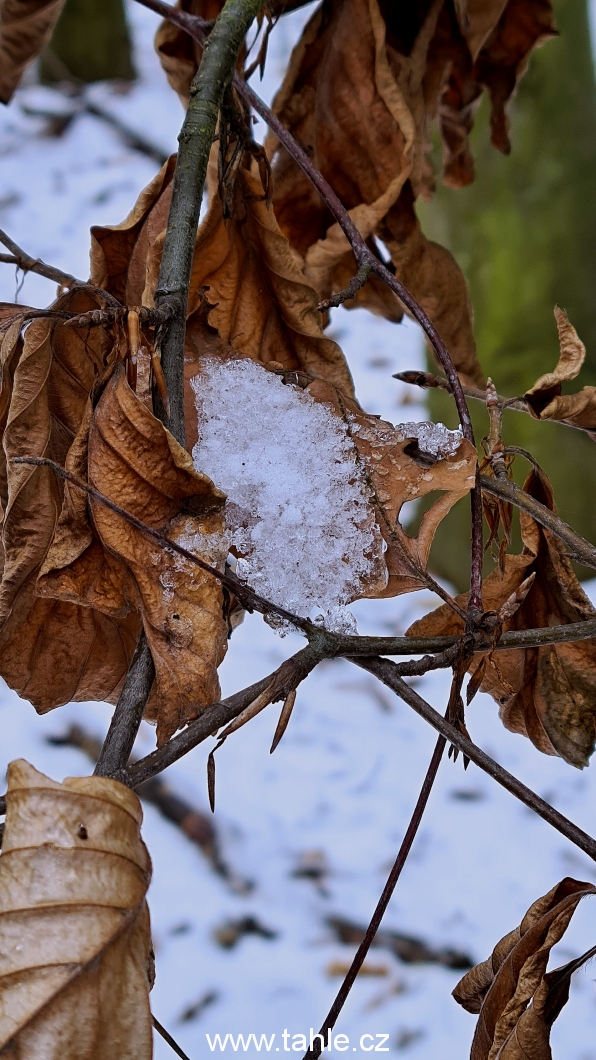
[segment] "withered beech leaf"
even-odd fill
[[[488,91],[491,107],[490,122],[492,143],[500,152],[509,153],[511,149],[507,108],[519,80],[526,71],[532,50],[557,34],[551,0],[494,0],[490,2],[459,0],[455,5],[457,19],[449,4],[444,4],[437,25],[437,31],[429,49],[427,79],[429,113],[432,118],[437,114],[444,144],[443,177],[445,183],[456,188],[468,185],[474,178],[474,163],[468,139],[483,92]]]
[[[207,354],[227,358],[245,354],[264,363],[274,360],[289,369],[301,368],[331,381],[349,395],[353,395],[353,383],[344,355],[336,343],[324,335],[317,294],[303,273],[301,262],[280,231],[273,210],[267,206],[258,171],[240,170],[236,181],[233,216],[224,222],[221,201],[217,193],[213,165],[209,171],[210,207],[198,230],[190,289],[185,351],[187,448],[191,450],[197,439],[195,406],[189,380],[196,372],[199,358]],[[129,304],[152,306],[168,214],[175,160],[171,158],[143,193],[122,225],[92,229],[92,282]]]
[[[482,47],[498,23],[509,0],[454,0],[454,5],[459,26],[462,34],[467,42],[472,60],[476,59]]]
[[[440,459],[423,459],[416,456],[416,445],[391,424],[364,413],[355,402],[348,399],[329,384],[321,380],[316,380],[308,386],[308,391],[315,400],[327,403],[344,419],[357,451],[372,494],[377,523],[387,546],[384,556],[388,573],[388,582],[381,589],[376,581],[370,588],[370,597],[390,597],[425,587],[424,575],[433,538],[439,524],[454,504],[473,487],[475,478],[476,451],[470,443],[463,439],[454,454]],[[399,520],[403,506],[408,501],[420,498],[439,490],[440,496],[424,515],[417,537],[413,538],[406,534]]]
[[[568,998],[570,976],[565,974],[567,967],[546,974],[546,968],[552,947],[562,938],[581,898],[596,894],[594,884],[579,882],[568,877],[531,905],[519,926],[500,940],[489,958],[469,971],[458,984],[453,992],[454,999],[469,1012],[479,1013],[469,1060],[546,1060],[551,1060],[550,1029]]]
[[[142,813],[139,799],[132,791],[114,780],[99,777],[67,778],[62,784],[52,781],[22,759],[11,762],[8,768],[7,813],[0,863],[0,1053],[15,1060],[118,1060],[149,1060],[152,1055],[152,1031],[149,994],[150,923],[145,897],[151,877],[151,861],[140,835]]]
[[[148,300],[144,297],[148,251],[156,238],[166,227],[172,189],[171,185],[176,159],[173,155],[140,194],[128,217],[120,224],[109,226],[94,226],[91,230],[91,283],[113,294],[121,303],[129,306],[153,304],[153,290]]]
[[[65,0],[2,0],[0,7],[0,101],[5,104],[9,102],[20,81],[26,67],[39,55],[47,41],[64,5]]]
[[[547,754],[558,755],[579,769],[587,765],[596,740],[596,648],[592,640],[572,643],[495,651],[487,659],[481,690],[489,693],[499,705],[501,718],[508,729],[529,737],[538,749]],[[513,616],[502,625],[505,631],[547,627],[593,619],[596,613],[579,583],[563,546],[551,532],[538,525],[528,514],[520,512],[520,523],[524,547],[519,555],[506,555],[503,573],[497,567],[483,582],[483,607],[496,612],[532,573],[535,577],[525,598]],[[406,633],[413,636],[429,636],[461,633],[463,628],[459,619],[449,608],[443,606],[412,625]],[[533,470],[524,485],[525,490],[552,510],[556,511],[550,483],[543,473]],[[481,662],[481,655],[476,655],[470,665],[472,675]],[[462,594],[457,600],[464,608],[468,597]]]
[[[202,47],[186,33],[168,20],[164,20],[159,26],[155,39],[155,47],[170,86],[178,93],[185,108],[188,103],[191,82],[195,74],[202,55]],[[188,13],[210,20],[217,17],[223,5],[223,0],[177,0],[176,8]]]
[[[105,549],[124,563],[134,582],[133,601],[141,613],[157,676],[148,705],[148,716],[157,719],[157,734],[160,745],[204,707],[220,698],[217,668],[227,648],[227,625],[223,616],[223,591],[216,578],[161,548],[148,537],[97,502],[91,502],[94,525]],[[188,548],[208,563],[223,565],[227,555],[223,512],[225,497],[206,476],[196,472],[190,456],[129,388],[123,369],[118,369],[109,382],[92,416],[89,435],[89,481],[101,492],[152,527]]]
[[[586,352],[585,347],[564,311],[557,306],[554,311],[558,331],[560,350],[559,360],[554,370],[541,376],[524,395],[531,413],[537,419],[564,420],[583,427],[596,429],[596,386],[585,386],[578,394],[562,395],[562,383],[576,378],[584,363]]]
[[[399,37],[401,15],[374,0],[326,0],[311,19],[293,53],[283,85],[274,102],[274,111],[308,152],[349,210],[364,237],[380,235],[390,252],[396,273],[429,314],[447,345],[463,379],[479,384],[483,378],[476,356],[470,304],[465,280],[452,256],[445,249],[424,239],[413,206],[417,195],[430,196],[434,179],[428,160],[428,55],[443,3],[437,0],[415,14],[416,32],[406,45]],[[324,298],[344,287],[355,270],[353,257],[322,200],[284,148],[270,135],[268,142],[274,173],[274,207],[281,229],[307,263],[306,273]],[[396,321],[401,317],[399,303],[375,283],[364,287],[356,300],[346,303],[348,308],[363,305]],[[436,95],[442,87],[441,77],[432,90]]]
[[[224,222],[221,201],[216,193],[212,194],[209,210],[198,231],[191,281],[191,298],[188,308],[200,307],[200,293],[204,287],[211,307],[208,322],[233,349],[263,363],[276,361],[289,370],[302,369],[327,380],[348,395],[353,395],[353,382],[343,353],[334,341],[325,337],[317,310],[318,296],[305,278],[299,260],[279,228],[273,211],[266,203],[260,178],[256,173],[241,168],[235,187],[234,217]],[[188,326],[188,345],[193,344],[193,320],[191,315]]]
[[[126,671],[140,627],[138,616],[125,608],[118,614],[108,615],[65,599],[40,598],[37,594],[38,574],[53,540],[62,503],[62,486],[49,469],[12,464],[13,456],[47,456],[63,465],[85,417],[89,392],[105,370],[113,344],[99,327],[86,332],[71,329],[54,320],[39,319],[31,321],[22,339],[18,326],[5,336],[2,348],[3,370],[0,397],[0,497],[3,514],[1,530],[0,635],[0,672],[9,685],[42,712],[72,700],[112,699]],[[100,303],[86,291],[63,295],[52,308],[78,313],[98,308]]]

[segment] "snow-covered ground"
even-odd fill
[[[409,819],[436,735],[402,703],[362,671],[342,661],[322,664],[301,688],[289,728],[275,755],[268,755],[279,708],[270,708],[227,741],[217,756],[217,808],[215,818],[226,858],[237,874],[253,881],[253,890],[239,895],[217,876],[197,848],[151,806],[146,807],[144,836],[153,857],[154,875],[149,895],[157,960],[153,1010],[193,1060],[210,1053],[205,1034],[277,1034],[271,1050],[284,1052],[283,1030],[297,1036],[318,1028],[340,982],[333,966],[348,963],[354,948],[338,944],[326,920],[336,915],[364,925],[371,914]],[[518,923],[529,905],[565,875],[596,882],[596,867],[567,841],[472,766],[464,773],[461,760],[443,763],[423,824],[387,915],[385,927],[420,938],[435,948],[452,947],[483,960],[502,935]],[[57,95],[30,84],[0,116],[0,225],[30,252],[82,277],[87,275],[88,227],[122,220],[155,170],[155,163],[126,147],[110,127],[92,116],[79,116],[60,139],[43,136],[44,121],[24,114],[21,107],[57,107]],[[384,949],[374,949],[368,962],[383,974],[359,979],[336,1028],[359,1054],[362,1034],[387,1034],[390,1053],[421,1060],[462,1060],[468,1053],[475,1020],[449,997],[460,973],[435,965],[405,965]],[[331,328],[346,352],[364,407],[394,422],[426,418],[422,406],[404,405],[405,389],[391,380],[391,373],[422,364],[420,339],[413,325],[393,326],[363,313],[338,310]],[[581,773],[536,751],[529,742],[502,729],[493,700],[479,694],[469,711],[469,729],[479,745],[587,831],[595,832],[594,768]],[[74,720],[101,736],[110,716],[105,704],[78,704],[38,719],[32,707],[5,688],[0,693],[0,775],[10,760],[21,755],[54,778],[89,772],[89,762],[79,751],[48,745],[45,737],[63,733]],[[141,79],[126,96],[114,94],[109,86],[96,86],[89,94],[166,151],[174,150],[182,112],[151,51],[155,16],[130,3]],[[255,615],[235,631],[221,672],[224,695],[260,678],[302,644],[298,635],[280,639]],[[591,966],[575,974],[570,1001],[553,1031],[553,1055],[560,1060],[596,1060],[596,997]],[[435,604],[427,593],[394,600],[353,605],[361,632],[397,633]],[[206,760],[211,740],[167,771],[170,785],[199,808],[206,809]],[[596,903],[583,902],[553,960],[553,966],[576,956],[596,941]],[[290,15],[278,28],[262,93],[270,97],[306,12]],[[227,922],[253,915],[275,938],[248,935],[227,951],[216,942],[213,932]],[[448,676],[438,673],[416,681],[416,688],[438,709],[444,709]],[[53,296],[53,285],[30,274],[18,295],[23,303],[45,305]],[[17,284],[10,266],[0,266],[0,297],[12,302]],[[140,754],[153,747],[153,730],[144,725],[137,746]],[[295,871],[313,863],[326,870],[318,881]],[[199,1016],[183,1020],[184,1011],[211,995]],[[167,1060],[174,1054],[157,1038],[156,1058]]]

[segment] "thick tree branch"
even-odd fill
[[[466,757],[537,814],[596,862],[596,840],[566,818],[486,754],[438,713],[403,680],[395,663],[387,659],[369,658],[353,658],[352,661],[375,676],[411,707]]]
[[[152,656],[144,632],[139,637],[134,655],[124,681],[112,719],[94,770],[95,775],[110,777],[114,775],[128,762],[143,715],[145,707],[155,676],[155,669]]]
[[[482,490],[510,503],[532,516],[534,520],[557,536],[569,549],[571,556],[576,562],[596,570],[596,547],[585,539],[575,531],[556,514],[513,482],[481,475],[480,479]]]
[[[189,105],[179,137],[179,149],[173,183],[172,197],[155,298],[156,308],[171,306],[173,313],[160,343],[163,370],[169,394],[170,414],[167,418],[167,425],[180,444],[185,445],[184,408],[184,343],[189,284],[198,223],[209,157],[224,91],[232,78],[239,50],[248,29],[265,0],[227,0],[208,38],[197,73],[191,85]]]

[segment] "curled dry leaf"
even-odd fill
[[[587,765],[596,740],[596,649],[592,640],[573,643],[491,652],[484,664],[481,655],[474,656],[469,668],[472,675],[481,664],[485,667],[480,689],[491,695],[499,705],[501,718],[508,729],[529,737],[538,749],[547,754],[558,755],[579,769]],[[594,618],[596,613],[578,581],[563,546],[551,532],[538,525],[530,516],[522,511],[520,521],[524,546],[521,554],[505,556],[503,573],[498,567],[483,582],[483,605],[485,610],[497,612],[531,575],[536,574],[524,599],[513,615],[503,623],[503,630],[522,630],[576,622]],[[458,635],[464,630],[461,622],[451,610],[443,606],[412,625],[408,631],[411,636]],[[552,510],[556,511],[550,483],[543,473],[533,470],[524,485],[525,490]],[[463,608],[466,604],[467,595],[456,598]]]
[[[468,139],[483,92],[488,91],[491,107],[490,122],[492,144],[503,153],[510,153],[509,126],[506,109],[519,80],[526,71],[532,50],[557,34],[551,0],[472,0],[456,0],[457,23],[447,3],[443,6],[435,37],[429,50],[429,69],[432,73],[432,81],[439,90],[436,103],[444,145],[444,182],[453,187],[463,187],[474,180],[474,164]]]
[[[4,0],[0,5],[0,101],[5,104],[9,102],[20,81],[26,67],[38,56],[49,39],[50,35],[64,5],[65,0]]]
[[[216,669],[225,653],[227,634],[221,587],[210,575],[180,563],[102,507],[90,511],[84,494],[69,484],[64,488],[48,468],[12,464],[13,456],[48,456],[90,483],[145,521],[184,543],[211,564],[226,560],[222,536],[224,495],[205,477],[194,472],[191,459],[128,386],[122,366],[113,372],[121,351],[107,329],[76,330],[50,319],[33,320],[22,339],[19,319],[5,330],[2,346],[3,382],[0,401],[2,439],[2,580],[0,584],[0,672],[7,682],[42,712],[72,700],[116,700],[143,624],[157,669],[147,716],[157,721],[160,742],[220,695]],[[98,308],[95,297],[79,292],[60,299],[54,308],[78,312]]]
[[[159,744],[220,696],[217,669],[226,651],[228,628],[223,616],[222,586],[212,576],[159,548],[146,536],[99,503],[91,502],[93,524],[101,549],[84,522],[82,529],[73,514],[73,504],[80,503],[68,493],[58,534],[45,562],[37,591],[68,599],[115,617],[133,611],[140,613],[155,665],[156,677],[146,716],[157,721]],[[189,549],[210,564],[224,564],[228,549],[222,532],[224,496],[206,476],[195,472],[191,458],[132,391],[120,366],[109,381],[90,419],[87,463],[89,483],[138,518]]]
[[[531,906],[520,925],[499,941],[490,958],[469,971],[458,984],[453,992],[454,999],[469,1012],[479,1014],[469,1060],[547,1060],[551,1060],[550,1028],[568,999],[571,972],[577,969],[578,961],[546,974],[546,968],[552,947],[562,939],[580,899],[596,893],[594,885],[566,878]]]
[[[425,574],[432,541],[439,524],[454,504],[473,487],[475,479],[476,451],[468,441],[462,440],[453,453],[441,459],[419,451],[417,440],[407,437],[391,424],[363,412],[356,403],[322,380],[315,380],[306,388],[313,398],[329,405],[343,418],[358,453],[358,460],[366,478],[372,497],[376,520],[387,547],[384,557],[388,573],[388,581],[380,586],[378,575],[364,596],[389,597],[423,588],[428,583]],[[417,537],[408,537],[400,523],[400,515],[405,502],[425,496],[439,490],[440,496],[424,514]]]
[[[100,328],[80,333],[53,320],[33,319],[22,338],[19,321],[5,333],[2,348],[2,388],[0,394],[0,433],[3,443],[0,459],[0,497],[3,515],[1,528],[0,637],[0,672],[9,685],[42,712],[72,700],[113,699],[131,659],[140,626],[138,615],[124,612],[112,615],[62,599],[40,598],[37,594],[38,575],[55,533],[62,502],[62,487],[49,469],[12,464],[13,456],[47,456],[63,465],[85,418],[90,390],[105,371],[112,341]],[[74,292],[61,297],[52,308],[80,312],[96,309],[100,303],[87,292]],[[83,532],[91,538],[84,501],[82,507]],[[117,581],[121,573],[109,560],[110,575]]]
[[[140,835],[142,812],[138,796],[118,782],[103,778],[69,778],[60,784],[47,778],[22,759],[9,764],[6,820],[0,864],[0,1053],[15,1060],[115,1060],[149,1060],[152,1055],[152,1031],[149,995],[150,924],[145,897],[151,876],[150,858]]]
[[[227,359],[243,353],[264,364],[274,360],[287,369],[303,369],[330,381],[349,395],[353,395],[353,384],[345,358],[337,344],[324,336],[317,306],[319,297],[302,272],[300,261],[281,232],[271,208],[267,207],[257,165],[251,171],[240,169],[234,191],[233,216],[224,222],[221,201],[214,188],[214,167],[210,167],[210,207],[198,231],[189,298],[185,354],[187,446],[189,451],[196,442],[196,412],[189,380],[196,374],[199,357],[209,354]],[[92,281],[130,305],[153,305],[153,293],[157,280],[170,200],[175,159],[171,159],[142,194],[127,219],[119,226],[92,229]]]
[[[306,280],[296,256],[279,227],[272,209],[267,206],[257,166],[251,171],[240,169],[236,185],[233,217],[223,222],[221,199],[212,193],[210,208],[198,231],[191,281],[190,311],[201,305],[197,294],[205,287],[210,306],[209,323],[230,347],[264,364],[274,360],[288,370],[301,369],[327,380],[348,395],[353,395],[353,382],[343,353],[334,341],[325,337],[317,308],[318,294]],[[193,320],[191,315],[189,322],[189,345],[193,343]]]
[[[554,311],[559,336],[560,354],[558,363],[553,372],[547,373],[540,377],[524,396],[532,415],[539,419],[562,420],[596,431],[596,386],[585,386],[578,394],[562,395],[562,383],[576,378],[584,363],[586,352],[585,347],[564,311],[557,306]],[[596,432],[592,436],[596,438]]]
[[[434,179],[426,157],[428,148],[426,74],[428,48],[435,32],[441,1],[426,5],[424,16],[416,12],[417,33],[405,44],[399,40],[403,19],[385,5],[382,12],[376,0],[350,0],[342,4],[328,0],[313,15],[292,55],[286,77],[274,103],[274,110],[300,143],[305,145],[318,167],[351,212],[354,221],[365,239],[379,233],[390,251],[397,274],[430,315],[448,347],[464,379],[480,383],[483,377],[476,358],[470,305],[465,280],[451,255],[443,248],[424,239],[414,211],[414,196],[431,194]],[[352,252],[325,205],[286,151],[271,135],[267,144],[273,159],[275,212],[283,232],[306,260],[306,274],[323,299],[346,286],[355,269]],[[373,279],[346,306],[364,306],[397,322],[401,316],[400,302]]]
[[[202,47],[186,33],[168,20],[164,20],[160,25],[155,38],[155,47],[158,55],[171,87],[178,93],[185,108],[187,108],[191,82],[195,74],[202,55]],[[213,19],[217,17],[223,5],[223,0],[177,0],[175,7],[187,13],[207,19]]]

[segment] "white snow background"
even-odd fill
[[[323,663],[300,689],[290,727],[273,757],[268,753],[280,706],[269,708],[225,743],[217,758],[217,827],[228,863],[255,884],[249,894],[235,894],[180,831],[146,805],[144,833],[155,867],[149,895],[157,964],[152,1010],[194,1060],[210,1054],[205,1034],[278,1034],[273,1047],[283,1051],[281,1035],[316,1032],[342,980],[327,973],[332,962],[349,962],[354,949],[336,943],[325,919],[335,914],[365,925],[371,915],[411,814],[435,741],[435,733],[372,677],[342,661]],[[518,924],[529,905],[565,875],[596,882],[596,867],[572,845],[472,765],[465,773],[460,760],[443,762],[423,822],[383,926],[418,937],[435,947],[451,946],[483,960],[503,934]],[[60,139],[44,136],[45,121],[25,114],[22,107],[56,109],[67,105],[58,93],[36,86],[31,77],[10,106],[0,110],[0,225],[30,253],[84,278],[88,273],[89,225],[120,222],[157,168],[151,160],[126,146],[110,126],[90,115],[80,115]],[[476,1021],[449,996],[461,974],[436,965],[405,965],[383,949],[373,949],[368,962],[386,969],[386,976],[358,979],[335,1030],[350,1036],[351,1053],[364,1033],[386,1033],[391,1054],[421,1060],[465,1060]],[[390,379],[392,372],[422,366],[421,338],[413,324],[394,326],[362,312],[336,310],[331,330],[346,352],[364,408],[394,422],[426,418],[423,406],[403,405],[407,388]],[[469,729],[477,744],[587,831],[596,829],[594,767],[581,773],[536,751],[529,741],[504,731],[492,699],[478,694],[469,711]],[[5,686],[0,693],[0,774],[11,759],[22,756],[55,779],[89,773],[89,761],[77,750],[49,746],[46,736],[63,733],[75,720],[97,735],[104,734],[111,710],[103,704],[74,704],[41,718]],[[156,16],[131,2],[129,9],[140,79],[128,94],[119,96],[109,84],[89,88],[89,96],[166,151],[173,151],[183,113],[152,52]],[[259,679],[302,644],[298,635],[281,640],[255,614],[235,631],[221,673],[224,696]],[[574,976],[570,1001],[553,1030],[554,1060],[596,1060],[594,971],[590,964]],[[397,633],[436,604],[426,592],[395,600],[352,604],[361,632]],[[210,740],[167,771],[168,784],[200,809],[207,809],[206,762]],[[273,34],[262,94],[270,99],[310,7],[284,18]],[[551,968],[578,955],[596,941],[596,903],[585,899],[552,959]],[[273,940],[247,935],[231,951],[220,948],[212,933],[227,920],[249,915],[277,933]],[[18,293],[20,302],[44,306],[54,297],[54,286],[31,273]],[[449,676],[438,672],[416,681],[416,687],[438,710],[444,710]],[[293,872],[309,858],[328,867],[322,886]],[[13,302],[17,284],[11,267],[0,265],[0,297]],[[208,993],[217,996],[198,1018],[181,1022],[183,1012]],[[153,747],[154,731],[144,724],[136,750],[145,754]],[[171,1049],[158,1037],[154,1049],[157,1060],[172,1060]]]

